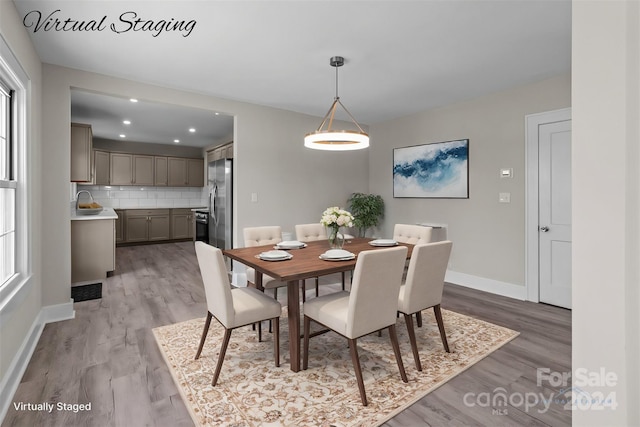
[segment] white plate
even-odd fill
[[[323,255],[325,254],[321,254],[319,257],[320,259],[328,261],[342,261],[351,260],[355,259],[355,255],[353,253],[351,256],[338,258],[330,258]]]
[[[263,260],[272,261],[279,260],[283,260],[292,258],[291,254],[287,252],[279,250],[272,250],[274,251],[263,252],[259,254],[259,258]]]
[[[368,243],[373,246],[394,246],[398,244],[396,240],[390,239],[379,239],[371,241]]]
[[[308,246],[304,243],[299,241],[283,241],[274,246],[278,249],[295,249],[302,248]]]
[[[332,249],[327,251],[323,254],[320,256],[324,259],[347,259],[352,258],[356,255],[346,250],[340,249]]]

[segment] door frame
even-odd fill
[[[540,125],[571,120],[571,108],[562,109],[528,115],[525,116],[525,277],[526,299],[533,302],[539,302],[539,294],[540,290],[539,281],[539,188],[538,184],[539,174],[539,129]]]

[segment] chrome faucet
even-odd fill
[[[91,194],[88,190],[81,190],[76,193],[76,209],[80,208],[79,207],[79,195],[82,193],[87,193],[91,202],[93,202],[93,198]]]
[[[90,192],[91,191],[85,190],[81,190],[77,192],[75,196],[76,200],[78,200],[79,196],[79,194],[83,193],[87,193],[92,200],[92,196]]]

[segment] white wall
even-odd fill
[[[564,75],[464,102],[371,126],[372,146],[370,150],[370,189],[384,197],[386,208],[386,218],[380,234],[388,237],[392,234],[394,223],[436,222],[448,224],[448,238],[454,242],[449,270],[471,276],[481,282],[497,283],[495,289],[511,296],[524,295],[525,238],[525,115],[562,108],[570,107],[570,75]],[[469,138],[469,199],[413,199],[393,198],[392,177],[392,148],[459,139]],[[499,177],[500,168],[513,168],[513,179],[504,179]],[[499,192],[511,192],[511,204],[498,203]],[[510,291],[509,286],[518,288]]]
[[[68,196],[69,188],[69,169],[70,109],[62,107],[70,104],[70,87],[120,96],[134,96],[139,99],[221,111],[235,116],[234,137],[234,192],[236,245],[244,246],[238,239],[244,226],[267,225],[281,225],[284,231],[293,231],[295,223],[319,221],[322,211],[329,205],[344,205],[351,192],[368,190],[368,152],[330,153],[306,149],[303,145],[303,135],[319,126],[319,118],[281,110],[226,100],[45,64],[43,70],[45,79],[43,93],[43,133],[46,137],[44,154],[48,160],[43,166],[42,174],[48,178],[43,181],[43,205],[48,207],[42,226],[49,231],[43,238],[44,264],[50,278],[42,299],[45,305],[58,304],[69,299],[70,273],[70,248]],[[257,193],[258,203],[251,203],[251,193]]]
[[[41,267],[41,205],[40,201],[41,189],[40,183],[41,155],[40,123],[41,73],[41,64],[30,41],[12,2],[0,0],[0,34],[8,45],[30,79],[29,111],[27,113],[28,139],[27,166],[27,185],[29,186],[30,198],[28,202],[31,209],[27,218],[20,218],[21,221],[28,221],[29,239],[27,246],[32,262],[31,269],[32,277],[20,292],[0,302],[0,420],[5,402],[1,398],[10,397],[6,393],[12,393],[12,388],[20,378],[20,371],[14,372],[16,365],[22,362],[21,358],[27,344],[25,337],[39,333],[41,326],[37,322],[41,306],[42,272]]]
[[[610,2],[573,2],[572,58],[573,168],[573,198],[573,310],[572,315],[573,369],[586,369],[590,372],[599,372],[601,368],[617,376],[617,385],[609,387],[588,386],[582,387],[587,393],[601,392],[606,399],[612,391],[619,406],[614,410],[574,410],[572,424],[583,426],[640,426],[640,353],[639,349],[640,333],[640,270],[640,208],[639,148],[640,140],[640,4],[635,0]]]

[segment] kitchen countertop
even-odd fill
[[[103,211],[97,214],[91,215],[87,215],[77,214],[74,206],[71,210],[71,221],[78,220],[114,220],[118,219],[118,215],[115,212],[113,208],[107,207],[103,207]]]

